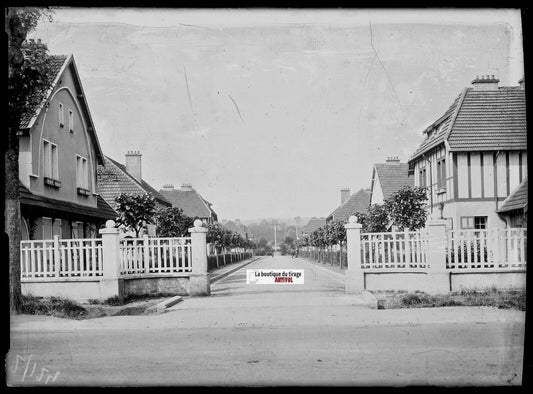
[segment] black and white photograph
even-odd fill
[[[476,387],[527,386],[526,309],[528,176],[524,42],[526,9],[514,8],[151,8],[125,7],[4,7],[8,66],[7,123],[3,161],[5,280],[10,332],[4,357],[7,387],[284,387],[291,386]]]

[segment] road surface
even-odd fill
[[[13,316],[11,324],[11,349],[8,355],[8,385],[99,385],[112,386],[157,385],[384,385],[388,386],[423,385],[517,385],[521,384],[524,334],[524,313],[520,311],[465,307],[389,310],[374,310],[354,305],[353,297],[343,295],[343,284],[301,259],[278,256],[263,258],[213,284],[211,297],[187,298],[162,315],[120,316],[78,321],[39,316]],[[246,285],[246,269],[305,269],[304,284]]]

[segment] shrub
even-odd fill
[[[79,319],[85,318],[87,314],[87,310],[77,303],[71,300],[58,297],[42,298],[43,297],[26,296],[22,295],[22,312],[27,314],[40,315],[46,315],[64,318]]]

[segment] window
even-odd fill
[[[427,186],[426,179],[426,168],[422,168],[419,172],[419,186],[421,187],[425,187]]]
[[[474,217],[461,217],[461,228],[464,229],[486,229],[487,223],[487,216],[476,216]]]
[[[446,189],[446,167],[445,158],[442,158],[437,160],[437,188],[440,189]]]
[[[77,186],[86,190],[88,190],[88,170],[87,159],[81,156],[77,155],[76,156],[76,166],[77,172],[76,170],[77,178]]]
[[[59,103],[59,125],[60,127],[64,127],[64,117],[63,104],[61,103]]]
[[[52,235],[54,236],[58,235],[61,239],[61,219],[55,219],[53,220],[52,229]]]
[[[83,238],[84,236],[84,229],[83,222],[78,222],[74,221],[73,223],[72,221],[72,238],[76,239],[79,238]]]
[[[47,217],[42,217],[42,222],[43,240],[48,240],[53,239],[52,226],[52,219]]]
[[[53,180],[59,180],[58,169],[58,149],[57,145],[43,139],[43,161],[44,177]]]
[[[74,128],[74,124],[73,111],[69,109],[69,128],[70,132],[73,132]]]

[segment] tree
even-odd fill
[[[157,211],[155,217],[155,222],[157,226],[157,235],[160,237],[179,237],[188,236],[188,229],[194,226],[194,219],[184,214],[182,209],[178,207],[165,207],[167,208],[162,208]]]
[[[45,16],[51,22],[53,12],[47,9],[10,7],[5,10],[5,32],[7,36],[8,50],[8,99],[7,124],[7,140],[4,165],[5,199],[5,224],[9,242],[10,309],[13,313],[21,312],[20,251],[21,230],[20,226],[21,220],[19,186],[19,145],[18,134],[23,115],[34,110],[37,106],[41,105],[52,82],[51,64],[46,45],[39,40],[27,40],[27,35],[34,30],[40,20]]]
[[[353,215],[358,217],[359,221],[362,225],[362,232],[384,232],[388,229],[390,221],[389,214],[384,204],[373,204],[368,207],[366,211],[362,213],[358,212]]]
[[[416,230],[424,227],[428,213],[424,210],[424,206],[427,200],[426,189],[422,187],[411,187],[405,186],[386,200],[384,204],[387,211],[388,212],[393,223],[395,225],[401,230],[405,229]]]
[[[129,194],[123,193],[114,199],[118,205],[117,210],[119,214],[116,221],[118,226],[124,226],[126,229],[134,231],[137,237],[139,237],[140,231],[147,228],[145,227],[149,224],[154,224],[156,211],[155,202],[155,198],[150,194]]]
[[[208,225],[207,230],[206,239],[208,243],[211,243],[218,252],[220,248],[225,247],[225,243],[227,239],[227,234],[228,230],[218,223],[213,223]]]

